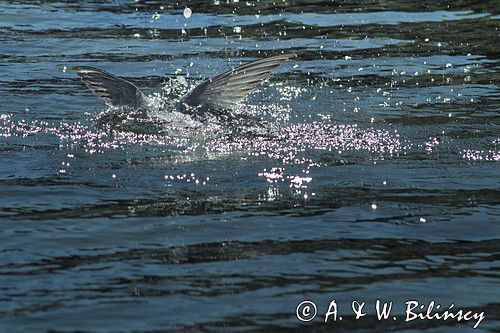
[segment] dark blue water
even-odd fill
[[[499,130],[499,8],[497,2],[343,1],[189,1],[179,2],[141,1],[0,1],[0,331],[56,331],[247,330],[276,331],[288,328],[322,330],[470,331],[474,323],[437,320],[404,321],[404,302],[414,299],[426,304],[430,301],[486,314],[477,332],[499,328]],[[111,111],[81,84],[71,66],[92,65],[126,78],[143,89],[157,109],[179,98],[200,81],[243,63],[283,52],[297,54],[245,100],[239,111],[260,120],[258,125],[241,123],[234,128],[218,123],[192,127],[188,120],[170,131],[153,130],[158,123],[137,127],[110,118]],[[334,298],[346,316],[342,322],[324,324],[321,316],[305,324],[294,316],[298,302],[313,299],[322,314]],[[378,321],[371,304],[366,317],[356,321],[348,310],[353,299],[372,304],[378,299],[395,302],[397,320]],[[193,11],[189,19],[182,15],[186,6]]]

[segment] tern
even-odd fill
[[[274,69],[295,56],[294,54],[282,54],[265,58],[247,63],[202,82],[178,101],[175,106],[176,111],[201,119],[208,114],[216,115],[225,110],[233,110],[252,90],[263,82],[271,73]],[[101,69],[89,66],[75,66],[73,68],[86,86],[97,96],[106,102],[109,106],[118,107],[127,107],[137,109],[147,109],[147,98],[136,85]]]

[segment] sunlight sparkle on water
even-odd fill
[[[323,117],[321,121],[291,122],[290,117],[294,110],[287,103],[310,91],[308,87],[296,87],[279,82],[268,85],[278,94],[279,102],[260,105],[250,103],[244,104],[238,112],[258,118],[265,117],[275,120],[269,121],[248,122],[244,119],[229,126],[215,119],[202,124],[181,113],[164,111],[172,107],[164,95],[184,95],[193,83],[188,83],[179,67],[177,77],[168,81],[160,93],[153,94],[149,99],[150,113],[144,120],[137,114],[110,109],[103,111],[88,123],[72,122],[51,123],[39,120],[14,119],[11,114],[1,114],[0,119],[0,136],[24,138],[42,134],[50,134],[59,139],[62,146],[73,150],[66,156],[73,157],[75,149],[81,149],[84,154],[90,155],[133,146],[147,146],[153,149],[167,149],[176,155],[169,163],[182,163],[186,161],[209,159],[220,159],[232,156],[246,159],[267,159],[277,165],[258,174],[270,183],[286,182],[292,188],[304,190],[313,179],[309,174],[312,169],[321,168],[323,163],[316,157],[318,153],[343,161],[345,155],[361,153],[366,159],[383,160],[397,156],[416,145],[401,139],[397,131],[384,128],[364,128],[355,123],[340,124]],[[498,150],[483,150],[463,149],[462,154],[464,159],[472,161],[500,161]],[[208,181],[205,177],[177,175],[166,175],[165,179],[205,185]],[[442,142],[433,136],[418,146],[430,153]],[[303,175],[293,170],[285,170],[288,165],[301,167]],[[111,117],[115,124],[103,120]],[[66,173],[68,165],[59,172]],[[379,89],[378,93],[388,93]]]

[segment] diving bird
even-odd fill
[[[175,107],[176,111],[200,118],[208,114],[216,114],[222,111],[234,109],[244,98],[248,94],[266,78],[270,75],[273,70],[291,58],[296,56],[293,54],[282,54],[250,62],[202,82],[186,95],[182,97]],[[101,69],[88,66],[75,66],[73,68],[84,83],[93,93],[105,101],[107,105],[118,107],[147,108],[147,99],[137,86],[126,80],[113,75]]]

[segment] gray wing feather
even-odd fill
[[[254,61],[243,65],[203,82],[181,99],[181,103],[184,103],[191,107],[195,108],[201,106],[211,108],[234,108],[240,101],[266,78],[270,75],[272,71],[286,61],[295,56],[294,54],[283,54]]]
[[[128,81],[113,75],[103,70],[94,67],[86,66],[77,66],[72,68],[77,71],[77,74],[89,89],[96,95],[102,99],[108,104],[114,106],[128,106],[136,108],[143,106],[147,103],[144,95],[135,85]]]

